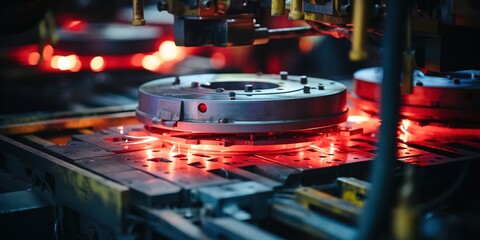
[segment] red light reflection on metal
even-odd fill
[[[399,128],[401,132],[399,136],[402,141],[406,143],[410,138],[412,135],[409,131],[408,133],[408,129],[411,123],[410,120],[406,119],[403,119],[401,122],[400,126]]]
[[[125,136],[125,140],[126,144],[129,140],[134,140],[131,142],[127,144],[133,145],[136,144],[143,144],[160,140],[156,137],[152,136],[133,136],[127,135]]]
[[[347,121],[349,122],[353,122],[359,124],[361,123],[370,121],[371,118],[366,116],[355,115],[351,115],[350,117],[349,115]]]
[[[87,23],[81,20],[70,20],[68,21],[67,21],[63,24],[66,29],[70,31],[79,32],[85,31]]]

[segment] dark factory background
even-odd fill
[[[19,0],[3,2],[0,11],[0,239],[477,239],[480,233],[480,195],[477,188],[480,150],[480,4],[470,0],[425,1],[365,0],[215,0],[66,0]]]

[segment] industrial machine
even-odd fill
[[[141,44],[141,52],[148,52],[158,30],[142,26],[148,34],[140,38],[110,30],[112,25],[95,24],[94,34],[84,36],[78,21],[65,35],[90,56],[56,56],[46,60],[48,67],[70,71],[73,76],[82,75],[82,59],[91,58],[89,71],[102,72],[107,58],[94,55],[109,53],[112,39],[129,38],[127,45],[119,45],[123,55],[117,62],[140,58],[138,67],[163,73],[158,79],[139,83],[136,104],[40,114],[0,114],[0,226],[2,239],[335,239],[477,239],[480,227],[480,201],[477,188],[480,153],[480,60],[480,3],[467,0],[426,1],[336,0],[163,0],[157,3],[158,12],[173,14],[173,39],[176,45],[202,48],[208,46],[230,47],[263,44],[267,47],[277,39],[324,35],[352,40],[349,59],[354,62],[379,61],[378,65],[359,69],[348,79],[340,81],[284,71],[269,73],[224,73],[167,74],[191,52],[182,50],[180,59],[176,46],[161,44],[168,50],[139,55],[129,47]],[[6,32],[20,32],[30,24],[37,22],[54,3],[50,1],[25,1],[9,4],[5,9],[23,9],[19,6],[38,6],[24,12],[33,13],[29,19],[6,28]],[[144,17],[144,1],[132,0],[133,25],[148,25],[149,19]],[[40,65],[52,46],[43,42],[33,62]],[[275,28],[275,22],[283,17],[300,24]],[[172,51],[176,52],[168,70],[157,71]],[[207,63],[196,58],[195,67]],[[117,70],[131,66],[117,64]],[[45,29],[46,19],[39,23]]]

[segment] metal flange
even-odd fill
[[[171,129],[192,132],[225,133],[281,132],[320,128],[337,124],[346,120],[348,111],[346,97],[346,88],[343,84],[333,81],[316,78],[307,78],[303,76],[289,76],[254,74],[203,74],[160,79],[142,85],[139,89],[139,105],[137,109],[137,120],[151,127]]]

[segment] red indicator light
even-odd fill
[[[203,113],[205,113],[207,110],[207,105],[203,103],[200,103],[198,106],[198,110]]]

